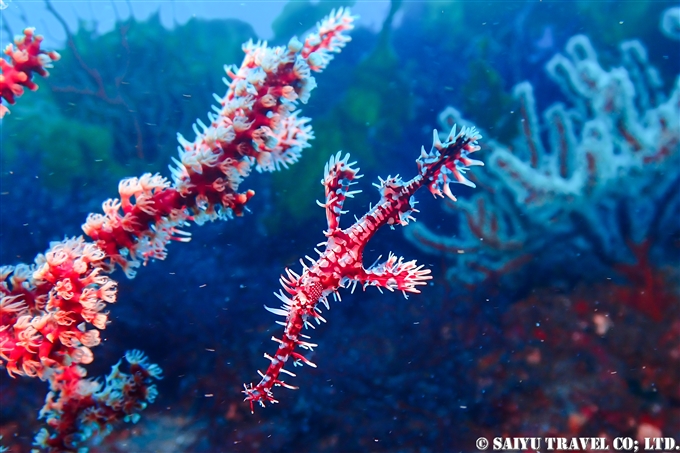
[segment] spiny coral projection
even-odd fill
[[[364,249],[377,230],[384,226],[407,225],[416,211],[414,193],[425,185],[433,195],[455,199],[450,190],[449,183],[454,182],[474,186],[464,175],[471,166],[482,165],[480,161],[471,159],[469,155],[478,150],[477,140],[481,138],[474,127],[464,127],[457,135],[455,125],[443,144],[435,130],[432,148],[429,153],[423,148],[417,161],[418,175],[408,181],[389,176],[376,185],[381,195],[381,200],[351,226],[345,229],[339,228],[345,200],[358,192],[349,190],[361,176],[349,161],[349,154],[342,158],[340,153],[330,159],[326,166],[322,183],[325,188],[325,203],[318,203],[325,209],[328,227],[324,234],[327,240],[317,245],[325,247],[323,251],[315,249],[319,255],[316,260],[307,256],[309,264],[300,259],[303,268],[302,275],[286,268],[286,275],[280,278],[284,290],[274,294],[284,303],[281,308],[266,308],[272,313],[285,317],[284,332],[281,338],[271,337],[279,346],[274,356],[264,355],[271,363],[257,385],[244,385],[246,398],[250,403],[252,412],[254,403],[277,402],[272,392],[274,386],[294,387],[279,379],[280,373],[296,376],[283,367],[290,358],[296,366],[302,363],[312,366],[316,366],[295,349],[300,348],[311,350],[317,345],[305,340],[309,338],[302,334],[303,327],[313,327],[312,321],[319,323],[326,320],[321,316],[320,303],[329,308],[329,296],[339,299],[338,289],[375,286],[380,290],[402,291],[404,295],[421,292],[416,288],[431,279],[430,270],[390,253],[387,260],[366,268],[363,264]]]
[[[16,36],[14,44],[9,44],[3,52],[9,57],[9,61],[0,57],[0,98],[11,105],[15,104],[16,97],[22,96],[25,88],[34,91],[38,89],[38,85],[32,80],[34,72],[43,77],[48,77],[47,69],[52,67],[52,62],[59,60],[60,56],[56,51],[45,51],[40,48],[43,37],[35,34],[35,28],[26,28],[21,36]],[[3,103],[0,107],[0,118],[10,111]]]
[[[531,85],[525,81],[514,88],[522,134],[510,148],[490,139],[484,143],[491,152],[488,161],[489,172],[479,175],[477,181],[483,190],[456,205],[459,220],[457,232],[450,236],[435,232],[421,223],[406,229],[406,238],[426,252],[451,257],[457,264],[450,273],[472,285],[493,275],[501,275],[526,263],[532,255],[550,250],[543,257],[551,262],[573,256],[593,256],[598,263],[608,269],[639,262],[637,250],[645,241],[655,240],[654,254],[668,249],[678,231],[677,217],[680,213],[680,181],[677,174],[680,158],[680,79],[676,80],[668,97],[663,93],[659,74],[648,62],[646,50],[638,40],[621,44],[622,66],[608,69],[602,67],[588,38],[579,34],[568,41],[565,55],[557,54],[547,64],[548,73],[572,103],[571,108],[559,102],[547,108],[540,122]],[[463,122],[455,109],[449,108],[440,115],[443,122]],[[547,128],[547,147],[542,139],[541,127]],[[554,247],[565,246],[565,253],[556,253]]]

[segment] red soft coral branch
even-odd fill
[[[457,135],[454,127],[445,143],[441,143],[435,130],[433,146],[429,153],[423,149],[417,161],[419,174],[408,182],[398,177],[389,177],[376,184],[381,194],[381,201],[348,228],[342,230],[339,225],[344,200],[354,194],[348,190],[360,176],[357,168],[353,168],[348,155],[342,158],[340,153],[332,157],[325,168],[324,184],[326,195],[325,203],[319,203],[326,211],[328,229],[324,233],[327,238],[317,260],[307,257],[309,264],[301,260],[303,271],[301,276],[288,269],[280,281],[287,295],[282,291],[275,295],[284,303],[281,308],[266,308],[271,312],[286,318],[284,333],[281,338],[271,338],[280,345],[274,356],[264,355],[271,362],[258,385],[244,385],[246,398],[250,403],[252,412],[254,403],[276,402],[272,392],[272,386],[294,387],[279,379],[280,373],[293,374],[282,367],[291,358],[295,364],[315,365],[296,351],[297,347],[310,350],[317,345],[305,341],[301,331],[314,320],[318,323],[325,321],[321,315],[320,302],[328,307],[328,296],[339,297],[338,290],[342,288],[355,287],[359,284],[365,288],[369,286],[407,293],[420,293],[418,286],[423,285],[431,278],[429,269],[390,254],[387,261],[365,268],[363,264],[363,250],[377,230],[384,226],[405,225],[412,220],[416,202],[412,195],[425,185],[435,197],[446,195],[453,199],[449,186],[451,182],[474,185],[463,176],[470,166],[481,165],[481,162],[469,158],[470,154],[478,150],[477,141],[481,137],[474,128],[463,128]]]
[[[130,373],[120,372],[121,360],[115,365],[102,383],[89,379],[85,379],[85,370],[75,365],[59,370],[50,377],[51,390],[40,413],[40,418],[45,419],[48,427],[41,429],[35,438],[34,445],[49,453],[79,452],[83,451],[82,446],[88,439],[97,434],[105,434],[111,431],[114,424],[121,421],[136,422],[140,417],[139,413],[155,400],[158,392],[153,382],[161,378],[162,370],[158,365],[150,363],[142,352],[135,350],[126,352],[125,357]]]
[[[48,252],[37,257],[34,265],[3,266],[0,270],[0,359],[10,375],[18,374],[47,379],[49,370],[79,363],[88,364],[94,359],[90,348],[100,344],[99,330],[105,329],[107,322],[107,313],[103,311],[107,303],[113,303],[116,299],[116,284],[98,266],[105,256],[94,244],[89,244],[78,238],[54,243]],[[96,328],[88,330],[87,324]]]
[[[218,103],[208,115],[209,125],[198,119],[193,128],[197,136],[192,142],[179,135],[179,159],[174,159],[173,181],[151,174],[120,181],[120,199],[108,199],[103,206],[104,214],[91,214],[82,229],[107,253],[111,266],[118,264],[132,277],[136,267],[150,259],[163,259],[166,253],[165,246],[171,240],[188,241],[181,229],[190,219],[199,224],[211,220],[241,216],[255,191],[239,191],[240,182],[253,170],[270,172],[295,163],[313,135],[308,119],[300,116],[296,108],[298,101],[305,103],[316,83],[310,71],[321,71],[350,38],[343,33],[353,28],[353,18],[346,9],[339,9],[318,25],[318,30],[307,38],[305,44],[294,38],[284,47],[267,47],[266,43],[248,41],[243,47],[245,57],[240,67],[233,66],[225,68],[230,80],[225,97],[214,96]]]
[[[0,58],[0,97],[10,104],[15,104],[15,98],[23,95],[24,87],[34,91],[38,89],[38,85],[33,80],[33,72],[43,77],[48,77],[47,69],[52,67],[51,62],[59,60],[60,56],[56,51],[45,51],[40,48],[43,37],[35,34],[35,28],[25,28],[23,36],[16,36],[15,41],[16,48],[10,43],[3,52],[9,57],[9,61]],[[9,112],[8,108],[4,105],[0,105],[0,119]]]

